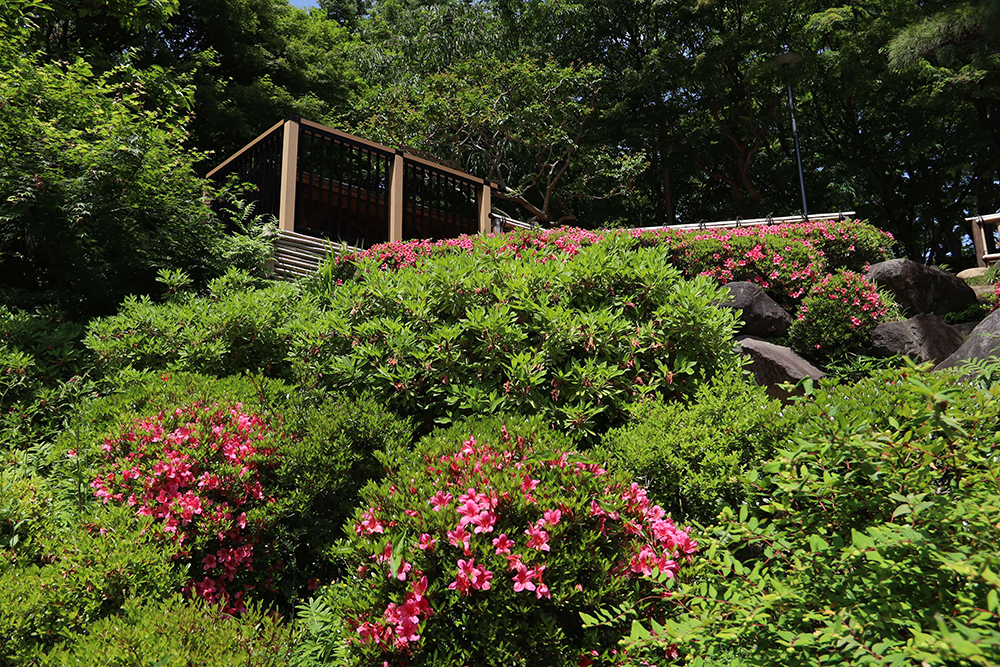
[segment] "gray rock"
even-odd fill
[[[873,265],[867,273],[867,277],[878,285],[889,290],[907,314],[933,313],[939,315],[963,310],[977,302],[976,294],[965,281],[952,274],[937,267],[926,266],[908,259],[893,259]]]
[[[936,315],[922,314],[903,321],[889,322],[878,325],[872,332],[872,348],[878,353],[886,355],[901,354],[923,362],[931,361],[940,362],[956,351],[962,344],[964,337],[960,332]]]
[[[749,335],[770,337],[777,336],[785,336],[792,321],[791,316],[772,299],[756,284],[746,281],[727,283],[731,298],[720,305],[734,310],[743,323],[737,333]]]
[[[972,285],[971,288],[977,296],[980,301],[987,302],[992,298],[996,290],[996,285]]]
[[[996,310],[984,319],[972,332],[960,348],[938,365],[934,370],[939,370],[961,366],[966,362],[972,360],[982,360],[995,355],[1000,355],[1000,310]]]
[[[958,272],[957,277],[963,280],[968,280],[982,277],[987,273],[988,269],[987,267],[974,267]]]
[[[787,347],[779,346],[751,336],[738,336],[737,341],[737,350],[752,361],[748,367],[753,374],[757,383],[763,387],[771,397],[786,401],[791,394],[777,385],[784,383],[796,383],[806,378],[818,380],[824,376],[820,370]]]
[[[975,321],[965,322],[952,325],[953,328],[962,336],[962,340],[965,341],[979,324],[983,320],[977,320]]]

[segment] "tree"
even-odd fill
[[[82,58],[69,63],[48,63],[34,55],[20,53],[23,42],[16,39],[0,46],[0,220],[0,283],[8,300],[25,291],[36,302],[59,304],[81,315],[109,312],[125,294],[152,292],[159,268],[181,268],[202,279],[216,271],[211,260],[219,233],[206,203],[202,183],[193,173],[192,162],[198,157],[181,147],[187,132],[174,115],[145,110],[143,88],[156,89],[156,71],[145,72],[123,65],[100,75]]]
[[[520,208],[533,220],[546,224],[576,221],[581,202],[618,196],[629,190],[636,174],[641,170],[644,156],[593,140],[593,130],[602,75],[597,67],[565,65],[521,53],[496,16],[484,7],[457,2],[411,7],[395,0],[379,5],[361,29],[362,42],[355,53],[360,71],[369,83],[360,108],[362,120],[351,128],[368,137],[436,159],[499,183],[498,198]]]

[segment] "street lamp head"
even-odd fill
[[[793,68],[803,57],[799,54],[792,51],[788,51],[776,56],[769,61],[769,66],[775,70],[783,70]]]

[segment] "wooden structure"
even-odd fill
[[[995,214],[981,215],[965,218],[966,221],[971,223],[971,234],[974,246],[977,263],[979,267],[986,267],[1000,259],[1000,252],[998,252],[997,233],[997,227],[1000,222],[1000,212]]]
[[[233,174],[258,188],[258,213],[270,213],[278,219],[281,236],[276,263],[276,273],[300,274],[316,266],[315,256],[330,244],[313,240],[326,239],[339,246],[363,249],[379,243],[420,239],[435,240],[492,231],[491,194],[495,184],[434,162],[293,116],[273,126],[209,173],[208,177],[221,182]]]
[[[811,214],[807,216],[799,215],[750,219],[743,219],[739,218],[735,220],[682,224],[665,226],[643,227],[638,229],[645,230],[672,229],[677,230],[722,229],[788,223],[825,221],[830,220],[843,220],[855,216],[855,211],[843,211],[834,213]]]

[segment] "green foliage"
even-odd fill
[[[311,309],[302,303],[298,287],[285,283],[275,283],[259,289],[250,289],[256,282],[244,273],[232,271],[208,284],[208,297],[202,297],[189,293],[180,295],[168,304],[155,304],[147,297],[130,297],[125,300],[116,316],[92,320],[84,343],[96,354],[98,368],[109,373],[130,367],[141,369],[181,370],[222,376],[243,372],[260,372],[273,376],[288,376],[288,369],[285,361],[294,329],[290,326],[297,318],[308,317]]]
[[[275,284],[256,291],[244,290],[229,277],[211,282],[209,299],[188,295],[160,306],[145,298],[127,299],[119,315],[92,322],[85,342],[106,372],[126,368],[197,371],[219,375],[248,371],[295,378],[301,385],[366,393],[402,414],[414,415],[425,428],[470,414],[500,411],[543,414],[562,429],[592,435],[621,419],[621,409],[641,395],[681,396],[731,362],[729,343],[734,320],[730,312],[717,309],[718,291],[704,278],[682,281],[663,253],[622,238],[590,246],[567,245],[575,232],[559,242],[573,251],[557,250],[563,261],[553,261],[532,242],[515,252],[505,237],[458,240],[475,247],[474,252],[428,257],[418,268],[384,272],[377,256],[365,256],[320,273],[309,285],[310,295],[303,296],[295,285]]]
[[[903,367],[906,363],[903,357],[897,354],[887,357],[871,357],[859,354],[852,354],[841,360],[825,365],[824,370],[828,383],[837,383],[847,386],[851,386],[879,373]]]
[[[643,245],[663,245],[670,254],[673,262],[688,276],[707,275],[723,283],[743,280],[755,283],[786,308],[793,308],[824,273],[842,270],[865,271],[870,263],[889,259],[894,240],[892,236],[861,220],[828,220],[814,222],[688,231],[662,230],[635,232]]]
[[[367,481],[381,476],[382,468],[373,455],[389,446],[402,450],[409,444],[412,432],[409,424],[368,399],[303,393],[281,382],[260,377],[215,378],[183,373],[164,374],[140,373],[118,377],[116,390],[103,398],[87,403],[49,454],[56,477],[66,479],[57,495],[74,504],[78,502],[78,479],[82,480],[84,506],[95,505],[90,481],[107,472],[103,446],[136,428],[136,423],[161,415],[173,415],[178,409],[193,405],[241,406],[242,413],[261,415],[269,432],[266,450],[252,461],[267,500],[254,510],[247,509],[248,521],[255,525],[257,573],[249,576],[257,582],[256,596],[287,609],[319,581],[328,582],[338,571],[324,556],[327,547],[340,537],[343,523],[355,507],[358,492]],[[203,545],[194,538],[186,546],[192,551],[177,562],[190,565],[192,577],[201,578]],[[171,555],[179,550],[171,541],[163,549]]]
[[[132,598],[124,603],[119,614],[90,623],[85,630],[71,635],[38,660],[40,665],[80,666],[103,665],[109,667],[186,667],[190,665],[217,665],[221,667],[278,667],[287,665],[296,639],[296,630],[278,618],[253,606],[238,618],[222,614],[218,608],[200,602],[184,601],[177,595],[162,602]]]
[[[6,639],[0,646],[0,665],[20,665],[74,633],[82,631],[96,620],[116,614],[127,599],[138,597],[154,600],[167,598],[180,587],[185,574],[174,566],[150,532],[142,531],[146,524],[136,520],[133,510],[124,509],[102,513],[99,524],[82,521],[67,529],[37,536],[37,543],[28,554],[0,546],[0,634]],[[31,520],[46,520],[45,512]]]
[[[86,378],[89,367],[86,351],[81,342],[83,327],[52,307],[46,307],[34,312],[0,306],[0,459],[51,440],[59,431],[79,400],[96,389],[94,383]]]
[[[695,664],[712,664],[711,659],[735,650],[746,665],[816,665],[842,661],[875,664],[969,665],[994,663],[1000,658],[998,553],[1000,498],[997,456],[1000,401],[995,387],[987,392],[958,385],[948,378],[909,371],[866,381],[857,387],[821,392],[792,410],[797,435],[762,470],[771,480],[761,495],[768,518],[760,519],[745,510],[724,510],[721,520],[702,535],[705,557],[696,561],[693,577],[674,589],[671,606],[685,611],[663,625],[663,633]]]
[[[947,324],[957,324],[969,322],[980,321],[990,314],[993,309],[989,303],[978,302],[962,310],[947,313],[941,317]]]
[[[191,170],[197,156],[181,146],[187,137],[183,122],[171,117],[172,108],[162,114],[146,109],[145,87],[154,87],[155,71],[139,71],[125,64],[99,75],[82,59],[60,64],[42,63],[37,56],[17,54],[6,47],[0,51],[0,99],[6,101],[0,127],[6,146],[0,162],[0,277],[8,290],[41,294],[42,303],[57,303],[77,313],[91,314],[110,310],[126,294],[153,291],[158,268],[183,269],[199,281],[214,273],[214,248],[220,232],[203,197],[203,184]]]
[[[51,386],[80,372],[85,368],[84,352],[80,343],[84,330],[82,326],[67,319],[65,315],[51,308],[46,308],[34,313],[0,306],[0,408],[9,408],[14,401],[21,399],[45,386]]]
[[[454,426],[422,440],[413,453],[390,449],[381,457],[389,472],[386,479],[363,490],[363,503],[354,516],[352,535],[337,553],[346,559],[350,574],[323,592],[321,599],[301,608],[303,622],[309,631],[299,655],[299,665],[327,664],[335,654],[341,664],[476,665],[574,665],[591,651],[613,647],[616,630],[583,631],[580,614],[607,604],[639,600],[649,585],[638,576],[657,568],[672,575],[685,566],[696,546],[625,476],[608,474],[600,465],[573,453],[572,442],[538,420],[492,418]]]
[[[220,243],[220,258],[224,266],[228,266],[227,275],[232,275],[234,271],[245,273],[256,278],[264,278],[270,273],[273,265],[274,243],[278,235],[277,222],[272,215],[262,214],[254,215],[255,201],[243,201],[231,194],[223,193],[229,199],[226,203],[227,213],[225,217],[234,232],[224,236]]]
[[[454,63],[445,70],[418,77],[402,76],[390,86],[374,86],[363,105],[365,122],[356,131],[393,146],[405,146],[425,156],[444,161],[457,168],[500,183],[494,197],[509,203],[511,213],[546,225],[573,220],[577,200],[618,197],[629,192],[636,174],[644,167],[644,153],[627,154],[612,147],[588,141],[602,73],[596,66],[560,66],[552,61],[528,59],[510,60],[483,54],[471,60]]]
[[[886,319],[887,309],[886,295],[878,291],[874,285],[862,276],[850,271],[843,271],[833,275],[827,275],[813,287],[808,296],[803,299],[798,316],[789,329],[789,337],[793,348],[809,357],[822,361],[839,360],[851,353],[864,352],[870,344],[870,334],[875,326]]]
[[[424,261],[416,270],[383,271],[377,257],[360,258],[353,277],[342,284],[317,282],[311,288],[323,298],[323,312],[301,322],[291,352],[297,379],[304,385],[373,392],[373,396],[402,413],[415,415],[425,424],[446,423],[467,414],[505,412],[542,415],[558,427],[574,433],[593,435],[620,420],[623,408],[641,396],[656,394],[670,398],[689,394],[697,384],[733,362],[729,347],[734,315],[714,307],[720,294],[705,278],[683,281],[662,252],[654,248],[632,248],[630,243],[600,243],[579,248],[568,262],[552,261],[546,253],[527,249],[522,256],[497,253],[509,240],[501,237],[476,241],[480,249],[468,255],[447,255]]]
[[[754,490],[750,477],[789,433],[790,427],[781,417],[781,404],[767,396],[764,390],[738,372],[727,372],[702,385],[688,401],[672,403],[644,402],[633,408],[630,424],[605,433],[601,450],[644,485],[653,501],[661,505],[678,521],[711,522],[723,507],[737,508],[749,502]]]

